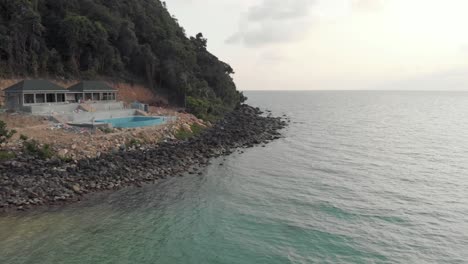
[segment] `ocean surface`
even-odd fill
[[[82,202],[61,208],[22,213],[0,217],[0,264],[80,264],[85,263],[132,264],[201,263],[206,264],[239,263],[468,263],[468,92],[338,92],[246,92],[250,104],[269,109],[276,115],[288,115],[291,119],[290,126],[283,131],[285,137],[262,147],[252,148],[215,161],[199,176],[176,177],[142,188],[129,188],[117,192],[93,196]]]

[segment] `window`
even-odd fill
[[[24,94],[24,104],[34,104],[35,102],[34,98],[34,94]]]
[[[93,99],[93,101],[99,101],[100,99],[100,94],[98,93],[93,93],[92,97]]]
[[[45,102],[50,103],[55,103],[56,101],[56,95],[54,94],[46,94],[46,99],[47,101]]]
[[[116,98],[115,93],[103,93],[103,100],[109,101],[112,100],[116,100]]]
[[[85,101],[92,100],[92,93],[85,93]]]
[[[83,94],[76,94],[75,97],[75,101],[77,102],[81,102],[83,99]]]
[[[65,102],[65,94],[57,94],[57,102]]]
[[[45,94],[37,94],[35,95],[36,97],[36,103],[45,103]]]
[[[67,102],[77,102],[76,95],[76,94],[71,93],[67,93],[65,96],[66,103]]]

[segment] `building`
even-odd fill
[[[64,103],[68,90],[65,88],[46,80],[24,80],[7,88],[4,90],[5,96],[5,105],[8,110],[22,111],[26,107],[32,105],[39,104],[60,103]]]
[[[42,109],[46,106],[55,106],[67,104],[77,104],[86,102],[105,103],[115,102],[117,97],[117,90],[103,82],[93,81],[87,81],[81,82],[67,89],[51,82],[46,80],[25,80],[9,87],[4,90],[5,96],[5,105],[8,110],[30,112],[34,112],[34,109]]]
[[[69,88],[66,97],[67,101],[72,102],[95,101],[116,101],[117,97],[117,90],[111,87],[104,82],[94,81],[83,81]]]

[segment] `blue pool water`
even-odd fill
[[[129,128],[144,127],[158,125],[162,124],[166,122],[166,118],[164,117],[152,117],[136,116],[132,116],[134,117],[116,118],[110,119],[96,120],[96,122],[113,124],[112,125],[113,127],[118,128]]]

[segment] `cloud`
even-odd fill
[[[462,44],[459,48],[460,52],[464,54],[468,54],[468,44]]]
[[[373,11],[378,10],[382,8],[384,4],[384,0],[353,0],[352,3],[353,9],[357,10],[368,11]]]
[[[275,63],[288,61],[291,59],[289,58],[283,54],[282,54],[275,50],[271,50],[269,51],[268,51],[261,53],[259,57],[261,61],[266,62],[273,62]]]
[[[240,23],[238,32],[230,36],[225,42],[231,44],[241,43],[249,47],[261,46],[264,45],[289,42],[299,40],[305,36],[312,23],[310,14],[310,10],[316,0],[263,0],[259,5],[251,6],[247,12],[242,18]]]
[[[276,20],[283,20],[294,19],[308,16],[308,10],[313,1],[309,0],[265,0],[259,5],[251,7],[247,15],[248,21],[262,21],[271,19]]]

